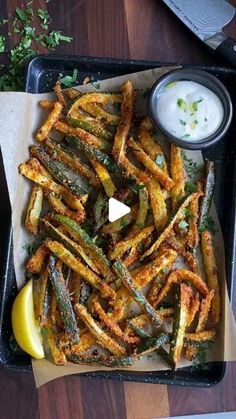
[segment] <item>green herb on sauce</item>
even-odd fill
[[[192,113],[193,114],[198,111],[198,104],[202,102],[203,100],[203,98],[199,98],[199,100],[192,102],[189,104],[189,108]]]
[[[181,125],[186,126],[186,121],[185,121],[181,119],[179,120]]]
[[[177,106],[180,107],[185,113],[187,110],[187,103],[184,99],[180,98],[178,98],[177,101]]]

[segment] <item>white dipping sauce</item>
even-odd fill
[[[191,81],[176,81],[168,84],[163,88],[159,94],[157,102],[157,112],[159,120],[163,127],[170,133],[176,137],[188,141],[197,141],[205,138],[216,132],[222,122],[224,114],[224,111],[222,103],[216,94],[206,87],[198,83]]]

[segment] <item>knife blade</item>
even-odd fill
[[[234,18],[236,9],[226,0],[163,0],[164,2],[187,27],[199,38],[207,45],[228,60],[236,67],[236,40],[229,37],[223,32],[223,28]]]

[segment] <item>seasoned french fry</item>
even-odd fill
[[[122,162],[123,157],[125,156],[126,144],[127,139],[130,129],[132,121],[133,114],[134,98],[134,91],[132,83],[130,81],[126,81],[123,85],[122,88],[123,99],[121,107],[121,118],[115,137],[112,153],[115,158],[118,162]]]
[[[114,334],[115,335],[120,338],[125,342],[130,343],[137,343],[141,340],[139,338],[126,335],[118,325],[112,318],[112,317],[106,314],[101,305],[97,299],[96,299],[92,302],[95,311],[99,316],[101,320]]]
[[[121,356],[125,355],[126,351],[123,347],[118,344],[117,342],[104,332],[94,320],[90,314],[83,305],[79,304],[75,304],[75,310],[77,314],[77,316],[83,320],[91,333],[100,344],[107,349],[114,355],[117,356]]]
[[[19,167],[19,173],[23,175],[34,182],[38,185],[51,191],[63,197],[63,198],[67,203],[70,207],[76,210],[80,210],[83,214],[84,208],[80,201],[81,200],[69,191],[63,186],[58,184],[50,179],[49,177],[45,175],[45,170],[40,164],[37,159],[33,158],[26,163],[21,164]]]
[[[204,231],[201,235],[201,243],[203,259],[204,268],[206,273],[207,281],[208,286],[210,290],[214,290],[214,296],[212,301],[211,310],[211,315],[213,323],[216,324],[219,322],[221,311],[221,301],[217,269],[214,251],[212,239],[211,235],[209,231]]]
[[[26,228],[35,235],[37,235],[38,231],[39,221],[40,215],[42,211],[43,197],[43,190],[41,186],[38,186],[34,185],[32,189],[27,211],[25,223]]]
[[[36,140],[40,142],[44,141],[48,136],[50,131],[55,123],[57,122],[59,118],[63,108],[62,104],[59,102],[55,102],[54,106],[51,112],[46,120],[39,130],[36,136]]]
[[[42,269],[49,254],[48,250],[45,244],[46,243],[44,243],[40,245],[36,251],[31,257],[28,262],[26,268],[28,272],[33,273],[37,273],[41,272]]]
[[[185,186],[184,169],[183,162],[181,154],[181,149],[173,144],[171,144],[171,151],[170,170],[172,179],[174,183],[174,185],[171,190],[172,204],[172,209],[176,209],[181,201],[185,195]]]
[[[112,114],[103,109],[99,104],[95,103],[87,103],[83,105],[82,104],[82,109],[100,121],[112,126],[112,125],[116,126],[118,125],[120,121],[120,117],[118,115]]]
[[[66,102],[62,91],[60,82],[58,81],[57,81],[54,87],[54,91],[56,95],[58,100],[64,108],[66,106]]]
[[[186,343],[190,343],[191,344],[208,341],[212,341],[214,339],[216,332],[213,328],[212,330],[206,330],[201,332],[195,333],[185,333],[185,339]]]
[[[57,121],[53,126],[55,129],[67,135],[73,135],[80,138],[87,143],[97,148],[104,148],[104,143],[102,139],[98,137],[97,137],[90,133],[78,127],[73,127],[61,121]]]
[[[188,246],[193,249],[195,249],[198,245],[199,241],[198,226],[199,206],[199,196],[198,196],[193,200],[192,200],[189,206],[189,209],[190,215],[188,219],[189,226],[187,235],[188,237]]]
[[[104,105],[110,103],[121,102],[122,100],[122,95],[118,93],[113,94],[109,93],[103,93],[89,92],[79,97],[75,102],[70,109],[68,113],[68,116],[70,116],[72,112],[76,110],[80,107],[84,108],[84,105],[95,103],[103,104]]]
[[[49,203],[52,208],[56,213],[70,218],[76,222],[81,224],[84,220],[84,213],[80,211],[73,211],[69,209],[66,205],[64,205],[61,199],[58,195],[53,192],[51,192],[48,190],[44,190],[44,194],[48,200]]]
[[[46,247],[56,256],[60,259],[70,268],[81,275],[83,278],[96,288],[99,289],[104,297],[114,298],[115,294],[114,290],[107,284],[101,280],[99,276],[80,262],[77,258],[60,243],[56,241],[48,240],[45,243]]]
[[[151,131],[153,130],[153,126],[149,118],[150,117],[145,117],[141,123],[139,129],[139,134],[138,138],[141,145],[144,150],[152,159],[154,161],[163,169],[166,174],[168,174],[167,166],[165,157],[161,147],[153,138],[151,135]]]
[[[123,240],[117,243],[116,244],[115,248],[109,252],[109,258],[112,260],[120,258],[124,255],[124,253],[128,251],[131,247],[135,247],[139,245],[143,240],[151,234],[154,228],[155,227],[151,226],[143,229],[138,233],[134,236],[132,238]]]
[[[119,162],[122,166],[124,169],[126,173],[126,176],[135,179],[138,184],[148,184],[149,181],[151,177],[151,174],[149,174],[139,169],[133,164],[130,161],[126,156],[122,155]]]
[[[41,108],[46,109],[53,109],[55,104],[55,101],[49,100],[41,100],[43,101],[39,101],[39,104]]]
[[[144,164],[144,165],[155,177],[165,189],[170,190],[174,185],[174,183],[172,179],[166,174],[164,170],[159,167],[145,152],[140,145],[131,138],[129,140],[129,144],[131,147],[134,154],[138,160]]]
[[[208,318],[211,307],[212,301],[214,297],[214,290],[212,289],[205,298],[206,299],[202,299],[201,304],[199,317],[198,324],[196,329],[196,333],[204,331]]]
[[[70,151],[62,147],[61,145],[50,139],[45,139],[45,146],[48,153],[52,158],[65,164],[71,169],[82,176],[89,180],[90,184],[95,187],[99,187],[99,182],[95,174],[90,167],[89,167]]]
[[[199,310],[200,304],[199,293],[196,293],[196,295],[191,297],[191,299],[189,309],[189,314],[187,326],[190,327],[196,315]]]
[[[163,230],[166,224],[168,219],[167,214],[167,210],[164,198],[158,181],[154,178],[153,177],[147,185],[148,190],[150,198],[151,206],[153,214],[155,225],[157,231]]]
[[[93,166],[95,171],[96,171],[97,175],[101,182],[108,197],[112,197],[114,195],[116,188],[112,180],[108,171],[105,166],[98,161],[94,159],[92,159],[90,160]]]
[[[161,290],[157,298],[156,304],[158,305],[168,293],[174,283],[178,283],[184,281],[189,282],[204,296],[202,297],[206,297],[209,291],[208,287],[207,286],[200,276],[192,272],[185,269],[179,269],[174,271],[169,275],[165,284]]]
[[[165,229],[160,235],[155,243],[144,253],[143,258],[148,256],[152,254],[155,250],[157,250],[163,241],[167,239],[173,228],[174,224],[180,220],[185,217],[184,209],[190,204],[192,200],[196,198],[196,196],[201,196],[203,192],[195,192],[197,193],[193,193],[185,199],[185,201],[181,204],[179,208],[175,214],[171,219],[169,223]]]

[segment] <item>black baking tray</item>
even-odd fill
[[[25,91],[32,93],[50,92],[60,73],[72,75],[74,69],[78,68],[78,84],[82,83],[85,77],[89,76],[99,80],[152,68],[165,66],[170,64],[157,62],[137,61],[90,57],[62,56],[41,56],[34,58],[27,67]],[[31,371],[31,365],[29,356],[15,349],[11,340],[11,311],[12,303],[17,292],[13,262],[13,256],[10,206],[2,161],[0,161],[0,243],[0,273],[1,277],[0,290],[0,364],[11,369],[25,371]],[[220,220],[225,243],[227,283],[229,295],[232,295],[235,266],[236,198],[236,121],[234,117],[232,124],[225,138],[219,144],[204,151],[204,157],[215,160],[217,177],[215,195],[215,202]],[[119,371],[101,372],[82,374],[91,377],[103,377],[122,380],[187,386],[206,387],[217,384],[224,376],[226,368],[226,362],[208,363],[203,366],[183,368],[176,371],[144,372]],[[198,67],[193,67],[203,69],[219,78],[229,90],[232,100],[234,109],[236,109],[236,70],[227,68],[204,66]]]

